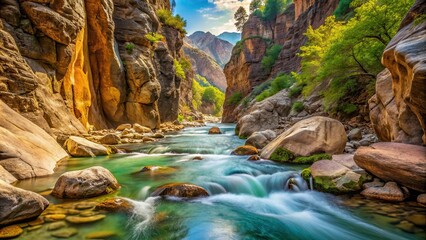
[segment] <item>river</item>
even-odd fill
[[[245,143],[234,134],[234,125],[217,124],[225,134],[219,135],[207,135],[211,124],[205,127],[188,128],[178,133],[167,135],[165,139],[151,144],[124,146],[137,152],[94,158],[73,158],[60,164],[55,174],[49,177],[20,181],[16,186],[41,193],[53,204],[49,207],[64,209],[77,203],[91,201],[97,202],[115,196],[132,199],[136,206],[133,216],[117,213],[108,213],[105,219],[90,224],[68,225],[78,230],[78,233],[68,239],[84,239],[87,234],[102,231],[112,232],[116,235],[107,239],[274,239],[426,239],[425,231],[418,227],[401,230],[401,225],[407,225],[405,218],[414,213],[425,214],[426,209],[414,204],[395,204],[366,200],[358,195],[335,196],[309,190],[297,192],[291,191],[285,187],[288,180],[307,166],[278,164],[270,161],[248,161],[246,156],[231,156],[231,150]],[[59,175],[67,171],[83,169],[94,165],[104,167],[110,170],[122,186],[120,190],[113,194],[88,200],[59,200],[48,195]],[[205,198],[186,201],[179,199],[161,199],[148,196],[157,186],[175,182],[188,182],[204,187],[211,196]],[[40,228],[25,231],[19,239],[53,239],[46,223]],[[158,171],[137,173],[145,166],[158,166],[169,167]],[[202,156],[204,160],[192,160],[196,156]]]

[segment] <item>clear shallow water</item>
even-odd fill
[[[397,219],[407,213],[420,211],[424,215],[424,209],[416,205],[394,205],[372,201],[366,201],[358,197],[338,197],[313,191],[293,192],[285,189],[289,179],[306,166],[276,164],[270,161],[247,161],[247,156],[233,156],[229,155],[232,150],[245,142],[234,135],[234,126],[219,124],[224,135],[206,135],[210,126],[199,128],[186,129],[178,134],[168,136],[162,141],[146,145],[127,145],[126,148],[139,151],[141,153],[121,154],[107,157],[71,159],[61,164],[57,173],[53,176],[25,181],[18,183],[19,187],[42,193],[53,187],[58,176],[65,171],[81,169],[96,165],[102,166],[110,170],[123,187],[117,192],[110,195],[84,201],[99,201],[116,196],[126,197],[135,201],[137,212],[131,217],[120,214],[109,214],[102,221],[83,225],[70,225],[78,229],[78,234],[70,239],[83,239],[89,233],[108,230],[117,233],[115,239],[424,239],[426,235],[419,227],[416,234],[407,233],[397,228],[395,218],[388,216],[393,211]],[[206,198],[187,201],[176,199],[162,200],[147,197],[157,186],[174,182],[187,182],[197,184],[207,189],[211,196]],[[21,239],[52,239],[45,223],[42,228],[24,233]],[[145,166],[165,166],[173,169],[151,173],[136,173]],[[46,196],[55,206],[73,205],[76,201],[65,201]],[[205,158],[200,161],[192,160],[196,155]],[[379,210],[384,207],[389,209]]]

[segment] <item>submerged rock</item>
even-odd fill
[[[61,229],[51,233],[51,236],[59,238],[69,238],[77,234],[78,232],[79,231],[75,228],[68,227],[66,228],[61,228]]]
[[[259,153],[257,148],[252,146],[246,145],[242,146],[240,146],[235,149],[231,154],[234,155],[257,155]]]
[[[72,198],[76,199],[83,198],[88,198],[110,193],[116,191],[120,187],[117,181],[110,171],[102,167],[97,166],[86,169],[78,171],[73,171],[62,174],[57,181],[51,195],[61,198]]]
[[[0,229],[0,239],[1,239],[8,238],[6,239],[14,238],[22,234],[23,233],[23,229],[17,225],[11,225],[13,226],[8,226],[1,228]]]
[[[336,154],[343,153],[346,145],[347,137],[343,124],[336,120],[325,117],[311,117],[311,118],[299,121],[294,125],[271,142],[262,150],[261,157],[265,159],[270,159],[271,155],[278,149],[282,148],[288,150],[296,156],[309,156],[318,153]]]
[[[251,156],[246,160],[252,161],[256,161],[260,160],[260,157],[257,155],[253,155]]]
[[[199,186],[193,184],[181,183],[174,183],[170,184],[167,184],[159,187],[150,195],[153,196],[171,196],[175,197],[192,198],[209,196],[208,192],[203,188]]]
[[[369,147],[362,147],[357,150],[354,158],[357,165],[374,175],[385,181],[394,181],[411,189],[421,192],[426,192],[426,147],[414,145],[398,143],[381,142],[373,144]]]
[[[15,187],[7,183],[0,179],[0,225],[5,225],[30,219],[34,218],[38,216],[48,207],[49,203],[45,198],[40,195],[36,193],[21,189]]]
[[[115,232],[111,231],[100,231],[98,232],[93,232],[86,235],[86,239],[110,239],[108,238],[118,235]]]
[[[110,154],[110,150],[106,147],[100,144],[95,143],[88,140],[80,137],[72,136],[73,137],[69,137],[67,141],[65,142],[65,146],[68,152],[74,157],[90,157],[101,156]]]
[[[100,214],[98,215],[91,216],[87,217],[73,216],[68,216],[66,219],[66,221],[74,224],[79,224],[95,222],[103,219],[107,216]]]
[[[403,201],[409,196],[409,192],[402,189],[398,187],[398,185],[394,182],[388,182],[382,187],[371,187],[366,189],[361,192],[361,195],[365,196],[365,197],[378,199],[388,201],[399,202]]]
[[[210,128],[210,129],[208,133],[209,134],[222,134],[220,130],[221,129],[217,127],[214,127]]]

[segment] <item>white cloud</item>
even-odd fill
[[[234,13],[239,7],[243,6],[248,11],[251,0],[207,0],[211,3],[215,4],[215,5],[219,10],[223,10],[230,11]]]
[[[234,24],[234,20],[232,19],[231,19],[223,24],[210,28],[209,31],[213,34],[218,35],[224,32],[236,32],[237,30]]]
[[[210,14],[203,14],[202,17],[207,19],[210,20],[214,21],[219,20],[223,18],[223,16],[217,16]]]

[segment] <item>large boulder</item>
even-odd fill
[[[289,151],[296,156],[308,156],[319,153],[336,154],[343,153],[346,144],[347,138],[344,126],[339,121],[325,117],[311,117],[311,118],[299,121],[271,142],[262,150],[261,157],[265,159],[270,159],[271,155],[276,151],[282,149]]]
[[[276,138],[276,134],[274,131],[270,130],[264,130],[266,131],[255,132],[246,140],[245,144],[253,146],[259,149],[261,149],[274,139]]]
[[[310,167],[312,176],[314,180],[315,189],[325,192],[340,194],[345,193],[352,192],[356,192],[361,190],[363,183],[369,179],[368,174],[356,165],[353,159],[353,155],[336,155],[330,160],[321,160],[316,162]]]
[[[110,171],[102,167],[97,166],[78,171],[73,171],[62,174],[57,181],[53,190],[51,194],[56,197],[61,198],[68,198],[75,199],[88,198],[110,193],[120,188],[120,186],[115,178]]]
[[[426,192],[426,147],[400,143],[379,142],[367,147],[362,147],[357,150],[355,154],[355,161],[357,165],[374,175],[386,181],[393,181],[414,190],[422,192]]]
[[[73,136],[72,136],[68,138],[69,139],[65,142],[65,146],[68,152],[74,157],[90,157],[101,156],[110,154],[110,150],[106,147],[100,144],[95,143],[88,140],[84,138]]]
[[[0,179],[0,225],[6,225],[25,220],[29,220],[38,216],[48,207],[49,203],[45,198],[40,195],[36,193],[21,189],[15,187],[7,183]]]
[[[171,196],[175,197],[192,198],[209,196],[208,192],[203,188],[199,186],[193,184],[181,183],[176,183],[172,184],[167,184],[159,187],[150,195],[153,196]]]
[[[5,180],[12,183],[14,180],[10,175],[17,179],[23,179],[48,175],[52,174],[57,162],[68,157],[68,155],[55,140],[51,136],[38,126],[20,115],[0,100],[0,176]]]

